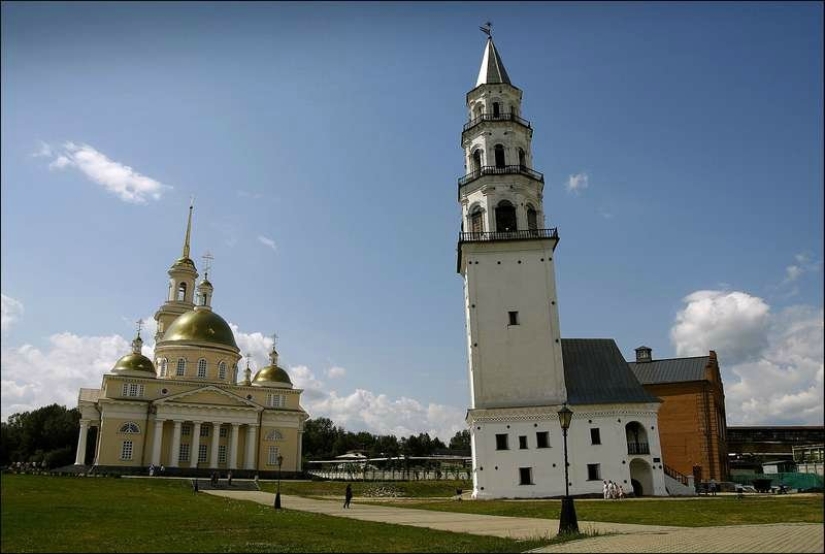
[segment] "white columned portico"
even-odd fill
[[[238,445],[239,429],[240,423],[232,423],[231,426],[230,445],[229,452],[229,463],[228,465],[229,469],[237,469],[237,453]]]
[[[213,430],[212,443],[210,464],[210,468],[218,469],[219,442],[220,436],[220,427],[222,425],[218,422],[213,422]]]
[[[181,431],[183,422],[179,420],[173,420],[174,425],[173,430],[172,443],[171,458],[168,464],[169,468],[175,468],[179,466],[180,449]]]
[[[165,420],[161,419],[155,419],[155,427],[153,441],[153,445],[151,463],[156,466],[161,465],[161,452],[163,432],[163,428]]]
[[[84,465],[85,463],[86,448],[87,442],[88,432],[90,421],[88,420],[80,420],[80,430],[79,434],[76,458],[75,465]]]
[[[195,421],[193,427],[193,432],[192,447],[190,456],[190,467],[198,468],[199,459],[200,431],[202,422],[198,421]]]
[[[247,428],[246,447],[246,451],[244,463],[244,469],[249,469],[247,470],[255,469],[255,455],[257,439],[257,433],[258,425],[248,425]]]

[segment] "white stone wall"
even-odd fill
[[[527,406],[561,404],[566,398],[563,371],[553,260],[553,239],[524,241],[466,243],[462,244],[463,273],[465,277],[467,334],[472,390],[471,408],[503,406]],[[512,311],[518,312],[518,325],[510,325],[508,314]]]
[[[472,439],[474,498],[539,498],[565,495],[563,434],[556,415],[560,405],[534,408],[484,410],[472,411],[468,417]],[[657,428],[657,405],[618,405],[573,406],[574,416],[568,433],[569,491],[571,495],[602,494],[602,480],[611,480],[624,486],[627,492],[633,491],[631,479],[636,478],[643,483],[645,495],[667,496],[661,462],[653,462],[654,458],[662,459]],[[649,430],[648,436],[650,447],[650,455],[628,455],[625,425],[632,421],[637,421]],[[549,448],[537,449],[536,432],[549,431]],[[648,474],[632,475],[631,464],[646,463],[650,469]],[[532,484],[520,484],[520,468],[531,468]],[[497,450],[496,434],[507,434],[509,449]],[[599,479],[589,479],[588,464],[599,464]],[[591,444],[591,428],[599,428],[601,444]],[[527,436],[527,449],[520,449],[519,436]]]

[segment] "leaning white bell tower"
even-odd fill
[[[471,403],[467,417],[472,439],[475,497],[531,496],[520,484],[534,482],[546,461],[531,463],[528,453],[540,448],[549,435],[558,435],[557,410],[566,399],[553,255],[559,239],[556,229],[546,226],[543,202],[544,176],[533,168],[531,145],[533,129],[521,112],[522,91],[512,85],[488,29],[488,36],[476,85],[466,96],[468,118],[461,135],[467,173],[457,182],[462,216],[457,268],[464,280],[465,309]],[[515,451],[524,450],[521,456],[504,456],[501,451]]]

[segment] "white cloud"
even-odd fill
[[[108,372],[119,358],[131,351],[130,340],[118,335],[98,337],[82,337],[67,332],[50,336],[48,348],[42,350],[26,345],[2,349],[2,417],[5,421],[12,414],[36,409],[55,403],[71,408],[76,407],[79,388],[99,388],[104,373]],[[406,397],[392,399],[386,395],[358,388],[347,394],[339,394],[305,365],[288,365],[281,359],[278,364],[286,369],[295,387],[303,390],[301,403],[312,418],[327,417],[352,432],[365,431],[376,434],[394,434],[399,438],[426,432],[446,443],[459,431],[465,429],[463,408],[422,402]],[[230,324],[242,354],[251,356],[250,367],[254,373],[266,364],[274,339],[258,332],[242,333],[235,324]],[[333,365],[325,373],[328,378],[343,378],[347,370]],[[154,328],[149,318],[141,334],[146,342],[153,340]],[[143,354],[152,359],[154,344],[144,344]],[[239,380],[243,379],[246,361],[242,360],[239,366]],[[134,325],[132,318],[124,318],[124,325]]]
[[[106,156],[89,145],[84,144],[78,145],[71,142],[65,142],[60,153],[55,153],[49,145],[44,143],[36,156],[57,156],[49,165],[49,169],[56,169],[75,168],[92,181],[102,186],[107,190],[119,196],[121,200],[133,203],[145,203],[149,198],[159,200],[164,190],[171,187],[149,177],[143,175],[127,165],[111,160]]]
[[[267,237],[260,235],[257,238],[259,242],[270,248],[274,251],[277,251],[277,247],[274,240],[271,239]]]
[[[1,415],[4,420],[14,413],[33,410],[55,403],[71,408],[76,406],[79,388],[96,388],[100,386],[102,373],[110,371],[116,361],[131,350],[129,342],[119,335],[92,337],[82,337],[66,332],[50,336],[48,349],[42,351],[28,344],[17,347],[4,348],[0,351],[2,371]]]
[[[346,369],[338,366],[333,366],[326,371],[327,377],[331,379],[342,377],[346,376]]]
[[[10,329],[12,324],[23,314],[24,310],[23,304],[17,300],[4,294],[0,293],[1,304],[0,305],[0,331],[4,332]]]
[[[32,154],[32,157],[51,157],[53,154],[50,145],[40,140],[40,147],[37,151]]]
[[[768,305],[760,298],[740,292],[699,291],[684,298],[687,305],[679,314],[670,334],[679,355],[706,355],[709,350],[717,351],[725,389],[728,424],[821,424],[823,417],[823,309],[806,306],[794,306],[772,315]]]
[[[782,281],[782,285],[786,285],[797,281],[803,274],[817,271],[821,266],[822,261],[813,261],[805,252],[794,255],[795,263],[786,267],[784,280]]]
[[[670,332],[671,339],[679,356],[695,356],[706,355],[710,349],[720,352],[725,352],[727,363],[738,363],[758,355],[765,346],[767,341],[766,332],[769,315],[769,307],[762,299],[742,292],[729,292],[710,290],[701,290],[693,293],[682,299],[686,306],[677,314],[675,323]]]
[[[571,193],[577,194],[585,189],[589,187],[589,179],[588,174],[584,172],[582,172],[572,175],[570,175],[568,180],[565,185],[566,190]]]

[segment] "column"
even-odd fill
[[[255,456],[257,440],[257,425],[248,425],[247,428],[246,447],[245,462],[244,469],[251,470],[255,469],[256,463]]]
[[[218,449],[220,436],[220,432],[219,432],[221,424],[218,422],[213,422],[212,425],[213,432],[211,453],[210,468],[218,469]]]
[[[171,455],[171,459],[169,460],[168,467],[175,468],[179,466],[180,446],[182,421],[178,420],[174,420]]]
[[[88,432],[90,421],[88,420],[80,420],[80,429],[78,441],[75,465],[85,465],[86,449]]]
[[[192,444],[191,448],[190,467],[197,468],[198,466],[199,455],[200,437],[201,421],[195,421],[194,423]]]
[[[237,469],[237,453],[239,433],[239,423],[232,423],[230,439],[229,457],[228,464],[229,469]]]
[[[165,420],[161,419],[155,419],[155,425],[151,463],[158,467],[161,463],[161,452],[163,432],[163,428]]]
[[[298,431],[298,451],[296,460],[296,464],[295,471],[302,471],[302,439],[303,431]]]

